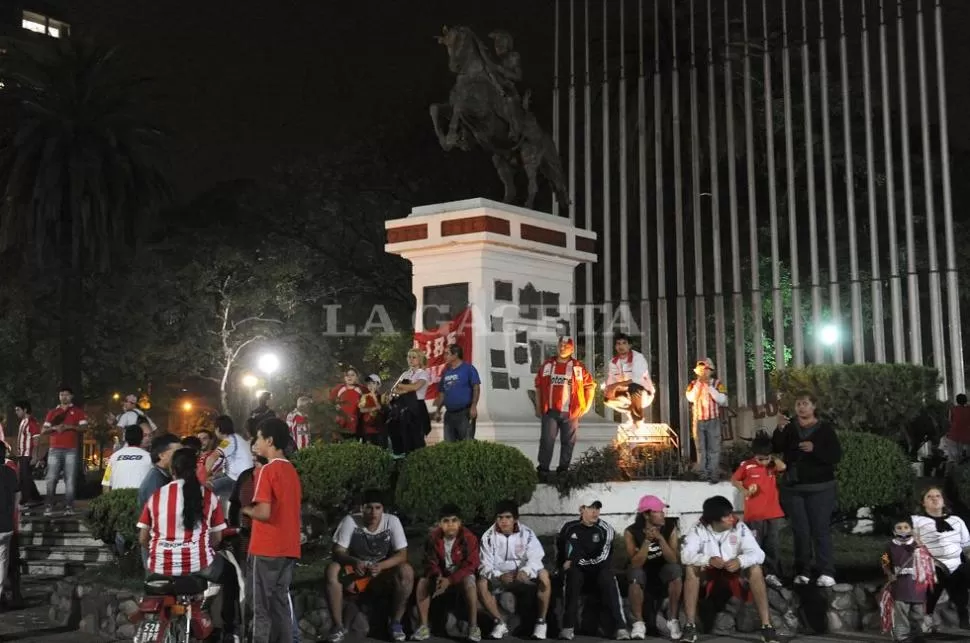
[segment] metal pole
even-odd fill
[[[933,157],[930,140],[930,123],[926,66],[926,53],[924,33],[923,0],[917,0],[917,42],[921,140],[923,161],[924,199],[928,244],[929,282],[931,337],[933,349],[932,364],[938,369],[941,380],[939,395],[942,400],[948,399],[948,379],[943,331],[943,311],[937,242],[937,227],[934,194],[935,187],[932,169]]]
[[[754,125],[753,118],[751,76],[751,60],[748,24],[748,0],[743,0],[744,76],[744,97],[747,173],[748,184],[747,188],[751,274],[754,360],[755,392],[755,405],[763,405],[766,400],[764,361],[764,332],[763,328],[762,291],[760,285],[760,273],[758,243],[757,209],[755,179],[755,156],[753,136]]]
[[[554,63],[553,94],[552,137],[557,150],[560,149],[560,108],[559,104],[560,84],[559,74],[560,26],[560,4],[557,0],[555,4],[554,15]],[[552,213],[557,216],[559,212],[559,205],[557,200],[554,196],[552,202]]]
[[[641,349],[652,367],[652,356],[650,330],[650,318],[648,265],[647,204],[648,193],[647,186],[646,107],[644,35],[643,26],[643,0],[638,0],[637,17],[638,43],[637,115],[638,131],[639,242],[640,289],[641,313]],[[654,410],[651,406],[651,417]]]
[[[619,104],[619,126],[620,214],[619,218],[620,292],[621,305],[628,305],[629,299],[629,254],[628,235],[629,231],[628,208],[628,199],[627,116],[626,67],[625,62],[626,54],[625,23],[625,0],[620,0],[619,4],[620,12],[620,50],[618,100]]]
[[[728,194],[731,230],[732,278],[732,301],[734,330],[733,334],[736,381],[734,388],[736,392],[739,408],[748,407],[748,388],[745,352],[745,330],[741,276],[741,259],[740,236],[736,179],[737,181],[734,117],[733,70],[730,48],[730,25],[728,0],[724,0],[724,75],[728,177]]]
[[[662,108],[662,83],[659,60],[660,56],[659,1],[654,1],[654,44],[653,77],[654,142],[656,235],[656,251],[658,335],[658,367],[660,402],[660,422],[674,422],[671,410],[672,393],[676,394],[679,401],[680,381],[670,387],[668,308],[666,281],[666,250],[663,159]],[[681,421],[680,427],[681,445],[686,444],[685,435],[686,425]],[[681,409],[682,403],[678,402],[677,408]],[[683,350],[678,347],[678,355]]]
[[[906,353],[901,280],[899,262],[899,250],[896,213],[894,167],[893,159],[894,149],[892,138],[892,123],[889,90],[890,75],[888,63],[885,13],[884,8],[884,0],[879,0],[879,39],[883,142],[886,181],[885,188],[887,221],[886,225],[889,233],[891,323],[893,336],[893,361],[899,363],[906,362]]]
[[[859,272],[858,249],[855,203],[852,139],[848,69],[848,59],[844,12],[844,0],[839,0],[839,26],[840,76],[842,103],[846,198],[846,208],[848,223],[851,316],[853,347],[853,362],[862,363],[866,362],[863,338],[861,288]]]
[[[868,0],[860,0],[862,27],[863,73],[863,87],[865,123],[867,195],[869,222],[871,270],[871,294],[873,325],[873,338],[875,359],[877,363],[886,363],[885,332],[880,264],[879,231],[880,224],[877,212],[874,160],[874,143],[872,118],[869,32],[866,5]]]
[[[678,387],[687,380],[687,320],[685,274],[685,246],[683,212],[683,184],[680,130],[680,106],[679,59],[676,46],[673,46],[672,72],[671,76],[672,90],[672,121],[674,189],[674,204],[675,222],[677,310]],[[681,422],[682,445],[689,450],[689,439],[684,438],[684,430],[689,431],[689,416],[686,402],[682,396],[678,396]],[[671,42],[677,43],[676,0],[671,0]]]
[[[689,31],[690,53],[689,61],[690,107],[691,190],[694,252],[693,265],[695,291],[694,296],[695,351],[698,357],[708,355],[706,319],[706,302],[704,290],[704,256],[701,220],[700,150],[700,140],[698,111],[694,0],[689,1]]]
[[[908,95],[905,53],[905,33],[903,17],[903,0],[897,0],[897,57],[900,105],[900,130],[902,157],[904,206],[907,267],[910,350],[910,361],[915,364],[922,364],[922,338],[920,312],[921,307],[916,259],[915,229],[912,191],[908,109]]]
[[[780,259],[777,202],[777,198],[774,136],[773,97],[771,69],[771,58],[768,39],[767,6],[766,0],[762,0],[763,56],[766,155],[767,159],[767,174],[765,178],[768,186],[770,227],[770,241],[772,264],[772,310],[775,369],[785,368],[785,352],[784,313],[781,289]]]
[[[603,294],[603,349],[604,362],[612,352],[612,246],[611,223],[611,202],[610,111],[608,63],[608,12],[609,2],[603,2],[603,42],[602,46],[603,64],[602,91],[602,125],[603,147],[602,161],[603,183],[603,257],[602,261],[604,285]]]
[[[715,363],[720,365],[722,376],[726,375],[727,360],[725,311],[723,287],[720,209],[719,162],[717,144],[718,140],[713,35],[713,26],[711,0],[707,0],[707,46],[708,122],[709,161],[711,204],[711,225],[713,241],[713,267],[715,322]]]
[[[946,267],[949,332],[953,390],[958,393],[965,391],[964,357],[962,341],[962,328],[955,246],[950,169],[946,85],[943,44],[942,15],[941,1],[936,0],[934,10],[934,21],[936,46],[939,128],[945,238],[946,248]]]
[[[795,366],[802,366],[804,362],[804,342],[801,303],[801,290],[798,247],[799,241],[797,222],[798,216],[795,196],[796,184],[794,170],[794,149],[792,119],[792,93],[788,15],[787,8],[788,0],[782,0],[783,41],[782,46],[785,140],[787,205],[789,229],[790,272],[791,277],[792,303],[793,362]]]
[[[814,138],[813,130],[810,56],[808,34],[808,18],[806,0],[801,0],[802,39],[801,48],[802,78],[804,113],[806,171],[806,186],[808,209],[810,266],[811,273],[812,344],[813,363],[820,364],[823,360],[823,347],[819,339],[819,330],[822,324],[822,297],[819,259],[815,169]]]
[[[592,107],[591,88],[592,82],[590,62],[589,0],[584,1],[584,46],[585,70],[583,91],[584,95],[584,188],[585,230],[593,230],[592,193]],[[586,300],[586,306],[584,311],[585,353],[585,363],[591,368],[595,368],[596,350],[594,336],[594,318],[595,302],[593,298],[594,281],[593,264],[586,264],[584,269]]]
[[[569,50],[570,54],[569,75],[569,87],[568,91],[569,99],[568,132],[569,158],[568,174],[569,218],[571,224],[576,225],[576,141],[577,135],[576,128],[577,106],[576,99],[575,28],[575,2],[569,2]]]
[[[824,16],[824,1],[819,1],[819,20],[820,32],[818,48],[819,52],[821,83],[821,107],[823,138],[823,161],[826,198],[827,247],[829,258],[828,274],[831,322],[841,331],[841,309],[836,240],[837,233],[835,224],[833,179],[831,157],[831,136],[827,57]],[[833,362],[842,364],[842,344],[840,339],[833,347]]]

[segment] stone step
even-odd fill
[[[72,517],[56,516],[46,517],[42,515],[26,515],[21,517],[21,533],[57,533],[61,532],[70,533],[90,533],[90,531],[79,516],[76,515]]]
[[[78,547],[99,548],[106,545],[102,541],[93,537],[88,532],[28,532],[20,534],[20,543],[22,548],[31,546],[68,547]]]
[[[96,565],[89,565],[82,562],[39,560],[29,560],[24,562],[27,569],[27,575],[32,576],[62,578],[79,574],[88,568]]]
[[[34,560],[79,562],[89,564],[112,562],[113,558],[112,552],[105,547],[42,546],[31,546],[22,548],[22,558],[30,561]]]

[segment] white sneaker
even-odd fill
[[[491,632],[490,637],[497,640],[503,639],[509,632],[509,627],[503,622],[501,621],[496,624]]]
[[[559,636],[560,640],[564,640],[569,641],[573,640],[575,637],[575,633],[574,628],[561,628]]]
[[[680,624],[678,619],[672,619],[667,621],[667,627],[670,637],[672,641],[677,641],[681,640],[682,636],[682,632]]]
[[[646,630],[644,621],[637,621],[632,624],[631,637],[634,640],[644,640],[646,635]]]
[[[546,640],[547,636],[547,624],[544,620],[540,622],[537,622],[534,628],[533,633],[533,638],[537,640]]]
[[[828,575],[822,575],[818,577],[816,582],[817,586],[826,588],[834,586],[836,582],[834,578]]]
[[[810,581],[809,577],[802,575],[797,575],[794,579],[794,585],[807,585]]]
[[[629,641],[631,637],[629,631],[625,629],[621,628],[616,631],[615,636],[615,640],[620,641]]]
[[[768,586],[774,588],[782,588],[783,584],[781,580],[774,574],[770,574],[765,577],[765,581]]]

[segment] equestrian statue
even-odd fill
[[[430,112],[438,140],[445,152],[457,148],[468,151],[474,143],[491,154],[493,163],[504,186],[503,202],[512,203],[516,197],[516,168],[522,167],[528,179],[528,193],[524,206],[532,209],[538,189],[538,173],[542,174],[550,184],[560,207],[566,211],[570,203],[561,162],[554,141],[539,125],[529,108],[530,94],[519,89],[522,76],[520,55],[514,50],[512,36],[506,31],[495,31],[489,34],[494,42],[494,51],[490,51],[467,26],[449,27],[445,26],[437,40],[448,49],[450,71],[456,74],[456,81],[450,93],[449,102],[430,105]]]

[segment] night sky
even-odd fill
[[[432,153],[441,154],[433,135],[427,109],[431,102],[446,101],[452,81],[444,49],[433,40],[444,24],[467,24],[484,38],[491,29],[506,28],[516,37],[516,48],[522,53],[528,85],[533,88],[541,123],[549,124],[552,65],[553,0],[321,0],[169,2],[154,3],[126,0],[59,1],[79,29],[104,43],[121,45],[130,61],[154,82],[153,117],[173,132],[177,188],[184,199],[225,180],[263,177],[272,166],[352,142],[379,137],[395,141],[392,162],[414,163]],[[953,151],[970,150],[970,89],[966,80],[970,67],[970,42],[963,33],[970,22],[970,2],[951,0],[945,4],[947,69]],[[492,173],[486,159],[481,159],[483,168]]]

